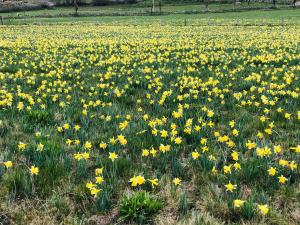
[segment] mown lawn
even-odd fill
[[[27,24],[45,24],[68,23],[95,23],[105,25],[145,25],[149,24],[170,25],[175,25],[179,26],[188,25],[226,25],[230,24],[245,25],[270,25],[299,24],[300,18],[300,9],[289,9],[287,10],[259,10],[239,12],[214,13],[192,14],[175,14],[160,16],[83,16],[75,17],[71,16],[43,18],[45,17],[29,17],[9,19],[4,18],[4,23],[8,25]]]

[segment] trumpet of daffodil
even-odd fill
[[[284,184],[285,184],[288,179],[282,175],[278,177],[279,183]]]
[[[109,143],[113,145],[117,143],[117,140],[113,137],[114,138],[110,138],[109,142],[111,142]]]
[[[79,125],[75,125],[74,127],[75,131],[77,131],[82,127]]]
[[[24,142],[19,142],[18,147],[18,149],[22,151],[25,150],[25,149],[27,145],[28,144],[22,143]]]
[[[45,146],[41,143],[40,142],[37,146],[37,151],[43,151],[44,147]]]
[[[98,184],[104,183],[103,182],[104,180],[102,176],[97,176],[99,177],[95,177],[96,182],[95,180],[95,182]]]
[[[235,122],[236,121],[232,120],[229,122],[229,125],[232,129],[235,125]]]
[[[231,154],[232,159],[235,161],[237,161],[239,157],[239,153],[235,151],[234,150]]]
[[[232,133],[234,136],[238,136],[239,132],[237,129],[234,129],[232,132]]]
[[[291,161],[288,166],[292,171],[296,169],[297,169],[298,166],[296,162],[295,164],[295,161]]]
[[[181,181],[182,180],[178,178],[174,178],[173,180],[173,184],[176,186],[180,185]]]
[[[107,144],[103,142],[102,141],[99,145],[99,148],[104,149],[107,147]]]
[[[201,138],[200,142],[202,145],[206,145],[207,143],[207,138]]]
[[[20,111],[24,109],[24,103],[23,102],[19,102],[17,106],[17,109]]]
[[[229,183],[225,185],[226,189],[226,191],[232,192],[236,189],[237,185],[233,185],[230,181]]]
[[[274,152],[277,154],[281,153],[282,149],[280,145],[276,145],[272,148],[274,148]]]
[[[88,114],[88,110],[84,109],[82,110],[82,114],[86,116]]]
[[[200,155],[198,151],[193,151],[192,153],[192,157],[194,160],[198,159]]]
[[[226,164],[223,168],[224,173],[226,174],[231,173],[231,169],[232,165],[228,165],[227,167]]]
[[[70,125],[67,123],[66,122],[63,126],[63,127],[65,130],[69,130],[70,129]]]
[[[214,112],[211,110],[207,110],[207,116],[211,118],[212,117],[214,116]]]
[[[86,184],[86,188],[91,189],[97,186],[95,185],[97,184],[91,183],[93,182],[89,182],[87,183]]]
[[[180,137],[176,137],[178,138],[174,138],[176,139],[174,140],[177,145],[178,145],[182,143],[182,139]]]
[[[267,128],[264,130],[265,132],[266,133],[269,135],[271,135],[273,132],[271,128]]]
[[[116,158],[117,160],[118,156],[115,152],[109,152],[109,159],[111,159],[113,163],[115,160]]]
[[[156,155],[157,151],[152,147],[150,151],[150,153],[154,158]]]
[[[32,175],[37,175],[39,172],[39,168],[34,166],[31,166],[30,171]]]
[[[120,135],[119,134],[117,138],[121,145],[123,145],[123,146],[127,144],[127,141],[125,137],[126,136]]]
[[[220,132],[219,131],[215,131],[214,134],[215,137],[220,137]]]
[[[284,116],[286,119],[290,120],[291,118],[291,114],[289,113],[285,113]]]
[[[250,150],[255,148],[256,147],[256,143],[252,142],[248,140],[246,144],[246,147]]]
[[[241,169],[241,165],[237,162],[236,161],[233,165],[234,169],[236,170],[240,170]]]
[[[89,159],[90,155],[88,152],[85,152],[81,154],[83,159],[86,159],[84,160]]]
[[[146,157],[149,156],[150,152],[149,154],[149,150],[145,149],[143,149],[142,152],[142,156]]]
[[[95,175],[98,176],[102,174],[103,173],[103,169],[105,168],[101,167],[103,168],[96,168],[95,171]]]
[[[125,121],[120,123],[119,126],[120,130],[123,130],[128,126],[129,122],[125,120]]]
[[[94,187],[90,189],[91,195],[92,195],[96,198],[101,190],[102,189],[99,189]]]
[[[269,211],[268,205],[264,204],[266,205],[258,205],[259,212],[263,215],[267,215]]]
[[[86,141],[84,145],[84,148],[88,150],[92,148],[92,143],[88,141]]]
[[[239,199],[235,199],[233,202],[234,204],[234,208],[239,208],[243,206],[245,202],[245,201]]]
[[[67,139],[66,141],[66,145],[70,146],[71,144],[72,146],[73,141],[71,139]]]
[[[281,159],[279,161],[279,165],[283,167],[288,166],[288,162],[289,163],[287,160]]]
[[[271,176],[274,176],[277,172],[275,168],[274,167],[270,167],[268,170],[268,174]]]
[[[162,138],[166,138],[168,136],[168,132],[166,130],[162,130],[161,132],[161,136]]]
[[[214,174],[217,174],[218,171],[214,165],[211,172]]]
[[[231,140],[230,140],[227,142],[226,143],[229,148],[233,148],[235,145],[235,143]]]
[[[202,146],[201,148],[202,152],[206,152],[210,149],[206,146]]]
[[[13,162],[11,161],[7,161],[3,163],[6,168],[9,168],[13,166]]]
[[[258,131],[257,136],[260,140],[261,139],[264,137],[263,133],[259,132]]]
[[[297,147],[291,147],[290,149],[296,152],[296,153],[300,153],[300,145],[295,146]]]

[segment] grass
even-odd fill
[[[165,25],[163,24],[180,25],[185,25],[185,21],[190,25],[205,25],[240,24],[252,25],[267,24],[299,24],[299,9],[291,9],[285,10],[281,10],[275,10],[269,11],[259,10],[240,12],[211,13],[199,14],[176,14],[160,16],[100,16],[60,17],[52,17],[48,18],[38,17],[40,18],[33,17],[18,19],[4,19],[5,24],[45,24],[68,23],[94,23],[106,25],[119,25],[126,24],[130,25],[153,24],[158,24]]]
[[[133,13],[149,13],[152,5],[131,4],[133,5],[123,5],[101,6],[83,6],[79,7],[78,13],[81,14],[109,14],[118,13],[122,15]],[[48,9],[31,11],[17,12],[5,13],[1,13],[5,16],[40,16],[44,15],[54,16],[65,15],[69,15],[74,13],[74,7],[59,7],[59,6],[52,9]],[[162,7],[162,12],[169,13],[199,12],[205,11],[205,5],[200,3],[196,4],[186,4],[172,5],[168,4]],[[270,8],[272,5],[265,3],[253,3],[249,5],[249,7],[247,3],[242,3],[236,6],[237,10],[241,9],[262,8]],[[213,12],[216,11],[229,10],[233,10],[233,4],[219,4],[213,3],[209,5],[209,10]],[[279,8],[286,5],[278,5]],[[159,11],[158,5],[156,10]]]
[[[38,17],[43,11],[26,12],[26,19],[12,19],[7,26],[0,26],[0,131],[0,224],[116,224],[120,221],[145,221],[156,224],[296,224],[299,220],[299,151],[292,148],[300,145],[299,114],[299,60],[299,9],[259,10],[240,12],[185,14],[177,13],[159,16],[103,16],[55,17],[59,11],[68,15],[70,8],[57,8],[52,11],[54,18]],[[40,169],[36,175],[29,169],[33,166]],[[272,166],[276,171],[273,177],[269,171]],[[245,201],[236,206],[235,200]],[[282,174],[283,183],[279,183]]]

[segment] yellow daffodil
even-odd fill
[[[226,189],[226,191],[232,192],[236,189],[237,185],[233,185],[230,181],[229,183],[225,185]]]
[[[181,181],[182,180],[178,178],[174,178],[173,180],[173,184],[176,186],[180,185]]]
[[[3,163],[6,168],[9,168],[13,166],[13,162],[11,161],[7,161]]]
[[[31,166],[30,171],[32,175],[38,175],[39,171],[39,168],[34,166]]]
[[[114,162],[118,157],[118,155],[114,152],[109,152],[109,159],[113,160],[111,161]]]
[[[269,211],[269,209],[268,205],[258,205],[259,212],[263,215],[267,215]]]

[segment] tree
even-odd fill
[[[78,4],[78,0],[73,0],[73,3],[75,11],[75,16],[79,15],[78,14],[78,7],[79,9]]]
[[[159,0],[159,11],[161,15],[162,12],[162,0]]]
[[[271,1],[273,2],[273,6],[276,7],[276,0]]]
[[[155,0],[152,0],[152,11],[154,14],[155,8]]]
[[[208,11],[209,1],[210,0],[204,0],[205,2],[205,10]]]

